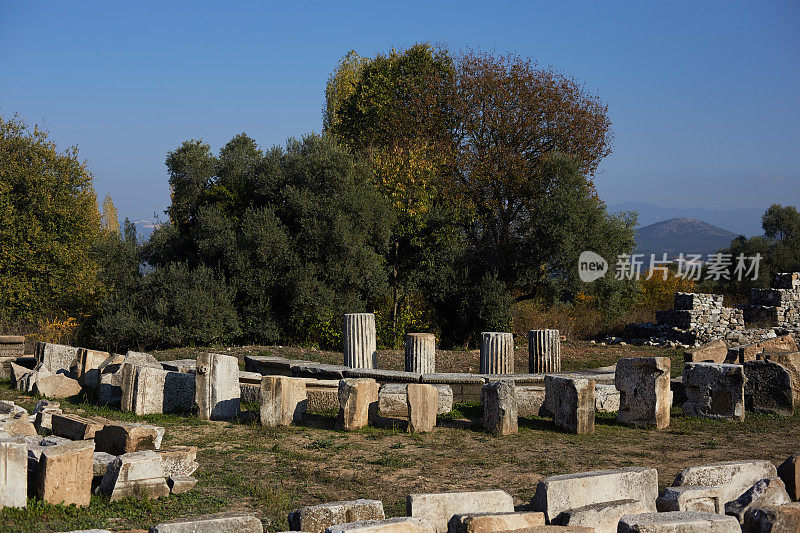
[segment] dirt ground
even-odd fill
[[[287,514],[295,508],[328,501],[367,498],[382,500],[388,516],[405,515],[405,500],[408,493],[459,490],[503,489],[513,495],[516,505],[525,506],[534,495],[537,482],[547,475],[630,466],[646,466],[658,469],[660,487],[668,486],[682,469],[691,465],[738,459],[766,459],[778,464],[800,448],[800,411],[792,417],[747,414],[744,422],[725,422],[685,417],[680,408],[673,409],[671,425],[664,430],[640,429],[617,424],[613,415],[598,415],[594,435],[574,435],[561,432],[547,418],[521,419],[519,435],[495,438],[481,431],[479,426],[480,406],[458,406],[467,419],[445,421],[431,433],[411,436],[398,429],[371,428],[349,433],[336,431],[333,413],[311,414],[302,426],[266,430],[258,425],[255,412],[244,413],[240,421],[207,423],[190,416],[152,415],[144,419],[167,427],[164,445],[196,445],[199,449],[198,485],[192,492],[153,502],[129,501],[111,503],[96,495],[88,509],[64,508],[30,500],[27,511],[0,511],[0,531],[61,531],[83,527],[144,528],[166,519],[227,510],[244,510],[262,518],[269,531],[287,530]],[[565,368],[611,362],[624,355],[676,355],[657,349],[573,345],[565,347],[563,354]],[[443,352],[438,359],[442,369],[462,371],[478,362],[472,352]],[[134,420],[134,415],[74,402],[61,402],[66,411]],[[287,356],[331,362],[335,354],[287,348],[256,348]],[[22,396],[6,384],[0,388],[0,398],[12,398],[29,408],[35,399]],[[397,352],[386,352],[381,367],[400,368]],[[175,359],[195,352],[184,350],[157,354],[163,358]],[[231,349],[240,356],[255,349]],[[524,354],[518,354],[517,365],[524,364]]]

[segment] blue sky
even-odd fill
[[[121,216],[139,221],[163,212],[170,200],[164,156],[186,139],[203,138],[216,150],[242,130],[267,147],[320,128],[326,78],[340,57],[352,48],[364,56],[422,41],[441,42],[456,50],[469,47],[499,52],[516,52],[576,76],[608,103],[615,135],[614,154],[602,163],[596,182],[601,195],[610,204],[633,200],[657,205],[722,209],[800,202],[800,2],[449,2],[283,2],[278,4],[238,2],[24,2],[0,0],[0,111],[5,117],[18,112],[27,122],[45,124],[61,147],[77,144],[95,176],[98,195],[111,194]]]

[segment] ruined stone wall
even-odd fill
[[[658,311],[656,315],[657,324],[687,331],[695,336],[701,342],[714,338],[726,338],[731,333],[744,330],[745,326],[743,310],[723,307],[723,295],[709,294],[687,293],[680,292],[675,294],[674,303],[674,310]]]
[[[749,303],[740,305],[747,322],[765,322],[774,326],[791,327],[800,325],[800,273],[780,273],[774,278],[771,289],[752,289]]]

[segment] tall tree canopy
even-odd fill
[[[60,152],[46,132],[35,126],[32,130],[19,118],[6,119],[0,116],[0,314],[24,322],[33,322],[52,317],[72,317],[89,312],[97,295],[96,267],[89,253],[92,245],[101,233],[101,222],[92,177],[83,161],[79,160],[76,146]]]

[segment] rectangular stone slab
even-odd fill
[[[498,531],[511,531],[530,528],[545,525],[545,520],[543,512],[507,512],[505,513],[476,513],[460,515],[455,515],[451,520],[448,533],[484,533]]]
[[[683,532],[700,533],[741,533],[741,528],[738,521],[734,517],[716,514],[693,511],[676,511],[661,513],[651,513],[623,516],[618,527],[618,533],[679,533]]]
[[[606,503],[619,500],[633,500],[641,502],[650,510],[655,511],[655,502],[658,495],[658,486],[657,469],[631,467],[620,469],[604,470],[552,476],[546,478],[538,483],[536,493],[531,502],[532,509],[544,512],[549,523],[568,510],[599,503]]]
[[[273,356],[258,356],[248,355],[244,357],[245,371],[259,373],[263,375],[291,375],[291,364],[298,362],[283,357]]]
[[[343,377],[362,378],[369,378],[374,379],[380,383],[419,383],[421,379],[422,374],[410,372],[376,369],[345,368],[342,373]]]
[[[7,507],[27,507],[27,474],[28,464],[26,444],[20,441],[5,440],[0,442],[0,509]]]
[[[150,533],[219,533],[223,532],[230,533],[263,533],[263,526],[260,520],[254,516],[238,513],[219,513],[198,517],[177,519],[158,524],[150,529]]]
[[[366,521],[360,521],[337,525],[332,526],[326,529],[326,533],[434,533],[433,527],[423,519],[411,517],[400,517],[382,520]]]
[[[91,496],[91,486],[93,475],[93,464],[94,442],[90,440],[82,440],[54,446],[48,446],[42,449],[38,467],[38,497],[48,503],[69,505],[74,504],[80,507],[89,505]]]
[[[198,410],[198,416],[203,420],[227,420],[237,417],[240,411],[240,405],[241,391],[239,383],[239,374],[238,359],[231,355],[205,353],[198,356],[196,374],[196,403]]]
[[[95,420],[72,414],[60,413],[53,413],[51,416],[52,432],[54,435],[72,440],[93,439],[97,431],[102,430],[104,424]]]
[[[513,498],[503,490],[487,490],[485,491],[429,493],[410,494],[407,498],[407,515],[424,519],[433,527],[436,533],[444,533],[448,531],[448,526],[453,516],[474,513],[489,513],[514,512]]]
[[[382,502],[377,500],[358,499],[360,500],[331,502],[302,508],[290,513],[288,517],[289,525],[292,530],[310,533],[321,533],[331,526],[352,522],[372,520],[381,520],[385,518]]]
[[[721,500],[723,505],[737,498],[755,483],[762,479],[777,477],[777,469],[771,462],[764,460],[754,460],[750,461],[737,461],[723,462],[689,467],[682,471],[673,482],[673,486],[694,485],[719,487]]]

